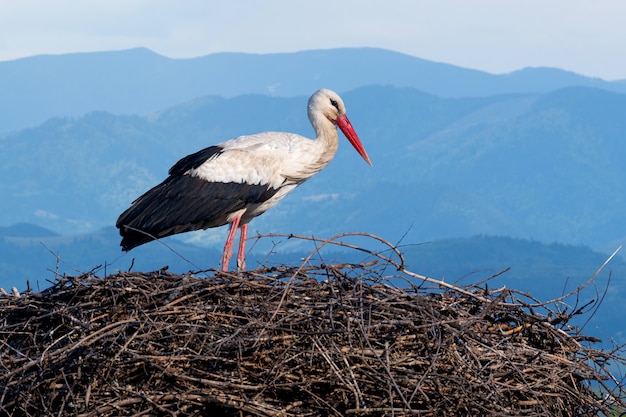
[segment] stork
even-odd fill
[[[245,270],[245,246],[249,222],[276,204],[291,191],[328,165],[335,155],[338,147],[338,127],[365,161],[371,166],[370,159],[346,115],[344,103],[337,93],[326,89],[319,89],[308,100],[308,116],[317,137],[312,140],[296,134],[281,132],[267,132],[238,137],[204,149],[182,158],[170,168],[168,178],[135,200],[129,208],[120,215],[116,223],[122,237],[120,245],[123,251],[128,251],[152,240],[176,234],[230,224],[221,262],[222,270],[227,272],[236,232],[240,228],[240,238],[237,259],[238,270]]]

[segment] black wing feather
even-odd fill
[[[170,168],[169,173],[172,176],[179,176],[190,170],[198,167],[209,159],[222,153],[225,150],[220,146],[212,146],[184,157]]]
[[[261,203],[272,197],[279,190],[263,185],[251,185],[239,183],[226,183],[212,182],[188,175],[171,175],[162,183],[156,186],[137,199],[119,218],[116,224],[122,237],[121,247],[126,251],[154,239],[190,231],[226,225],[228,215],[238,210]],[[175,164],[171,172],[185,172],[196,164],[198,160],[191,155]]]

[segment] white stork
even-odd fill
[[[130,207],[120,215],[115,226],[120,229],[122,250],[127,251],[152,240],[180,233],[231,224],[222,257],[222,270],[227,272],[236,230],[240,227],[240,240],[237,260],[238,270],[245,270],[245,246],[248,224],[252,218],[260,215],[280,201],[284,196],[328,165],[335,155],[338,147],[337,125],[357,151],[371,166],[370,159],[347,117],[343,101],[335,92],[321,88],[311,96],[308,102],[308,116],[316,134],[316,139],[312,140],[296,134],[280,132],[267,132],[238,137],[204,149],[180,159],[169,171],[169,177],[134,201]]]

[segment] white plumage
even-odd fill
[[[251,184],[265,184],[274,188],[280,187],[286,177],[296,175],[302,165],[311,164],[315,158],[315,142],[299,135],[282,132],[266,132],[248,136],[243,136],[218,144],[225,152],[208,160],[197,168],[191,170],[189,174],[209,181],[220,182],[233,182]],[[293,161],[301,161],[301,165]]]
[[[232,252],[232,245],[237,227],[241,228],[239,249],[237,261],[239,270],[245,269],[245,243],[249,221],[269,209],[300,184],[328,165],[336,153],[338,145],[338,126],[362,157],[371,165],[369,158],[347,117],[343,102],[337,94],[327,89],[320,89],[312,95],[308,104],[308,115],[316,134],[316,139],[312,140],[296,134],[281,132],[267,132],[236,138],[202,150],[181,159],[170,169],[168,178],[137,199],[119,218],[116,224],[122,237],[121,247],[126,251],[157,238],[185,232],[230,224],[230,229],[222,258],[222,269],[226,272]]]

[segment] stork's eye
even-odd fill
[[[335,107],[338,111],[339,109],[338,104],[336,100],[332,99],[330,99],[330,101],[331,105]]]

